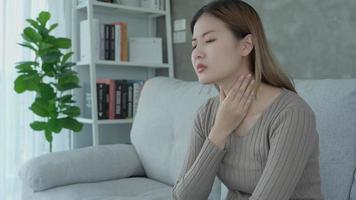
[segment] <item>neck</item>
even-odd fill
[[[227,95],[229,92],[236,84],[237,79],[239,79],[243,74],[245,78],[249,74],[251,74],[251,76],[254,80],[255,79],[254,75],[252,73],[249,69],[248,65],[244,65],[240,67],[239,66],[238,70],[237,70],[229,76],[224,79],[217,81],[216,84],[220,87],[221,87],[225,94]]]

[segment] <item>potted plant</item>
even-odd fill
[[[24,40],[20,45],[29,49],[34,52],[35,56],[34,60],[20,62],[16,63],[16,68],[19,75],[14,82],[14,90],[18,93],[22,93],[26,91],[31,91],[37,93],[34,101],[29,108],[33,113],[44,119],[30,123],[30,127],[36,131],[43,131],[46,139],[49,143],[50,152],[52,152],[53,133],[59,133],[63,129],[68,129],[78,133],[82,128],[83,124],[78,121],[74,118],[80,115],[80,109],[73,105],[74,101],[70,92],[72,89],[79,88],[79,79],[76,72],[71,68],[76,64],[69,61],[74,52],[62,53],[60,49],[67,49],[71,48],[71,40],[67,38],[56,37],[50,34],[58,25],[57,23],[51,25],[47,28],[47,23],[51,16],[49,12],[42,11],[35,20],[30,18],[26,20],[30,25],[23,30],[22,37]]]

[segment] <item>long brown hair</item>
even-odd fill
[[[250,69],[255,79],[258,86],[262,82],[273,86],[285,88],[297,93],[295,89],[294,84],[287,74],[284,73],[268,45],[262,23],[258,14],[252,6],[241,0],[215,0],[201,7],[194,15],[190,23],[191,32],[193,35],[195,25],[200,16],[205,13],[213,15],[227,24],[227,25],[233,33],[236,39],[240,40],[248,34],[252,34],[252,41],[254,46],[249,56],[249,59],[251,64]],[[215,83],[215,87],[219,90],[219,88]]]

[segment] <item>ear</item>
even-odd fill
[[[252,34],[247,34],[244,38],[240,40],[240,55],[243,56],[248,56],[249,54],[252,50],[253,49]]]

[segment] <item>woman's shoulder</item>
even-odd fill
[[[210,111],[219,105],[219,96],[214,96],[209,98],[199,107],[198,111],[199,113],[203,113],[206,114],[208,112],[212,112]]]
[[[198,108],[197,113],[195,120],[196,124],[195,125],[200,127],[201,130],[205,137],[207,137],[213,124],[214,124],[215,114],[216,111],[219,105],[219,99],[216,99],[216,96],[212,97],[211,97],[204,101],[204,103]]]
[[[295,93],[295,92],[285,88],[283,88],[284,92],[285,92],[284,101],[286,102],[286,106],[287,108],[291,108],[296,107],[304,109],[308,109],[312,110],[312,109],[309,103],[301,96],[297,93]]]
[[[278,103],[276,107],[276,113],[277,111],[279,116],[283,113],[287,114],[293,112],[306,112],[313,117],[315,116],[314,110],[312,108],[308,102],[301,96],[297,93],[291,90],[285,88],[281,88],[283,89],[283,95]]]

